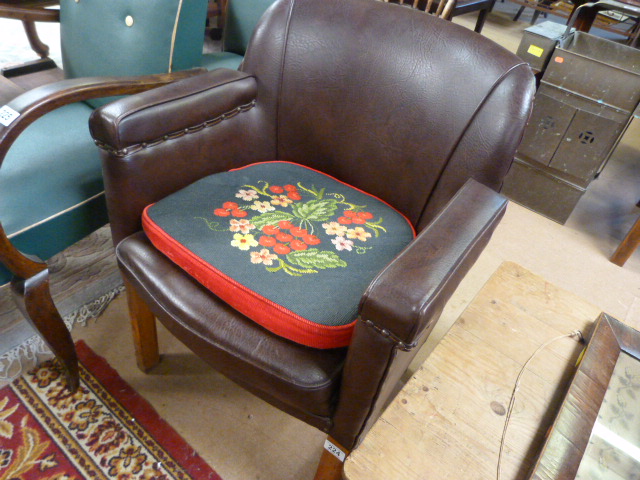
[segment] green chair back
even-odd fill
[[[198,67],[201,63],[208,0],[60,0],[60,10],[61,48],[64,73],[69,78],[100,76],[126,76],[164,73]],[[94,107],[104,104],[112,99],[101,99],[88,102]]]
[[[245,54],[249,41],[258,22],[266,10],[273,4],[275,0],[228,0],[228,2],[223,37],[223,51],[243,55]]]

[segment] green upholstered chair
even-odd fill
[[[0,286],[12,279],[13,289],[26,316],[69,370],[72,388],[77,385],[77,363],[70,336],[49,295],[47,266],[39,259],[47,259],[108,222],[99,153],[89,133],[88,119],[94,107],[106,102],[100,98],[139,92],[190,75],[195,72],[170,73],[201,66],[207,0],[78,0],[61,0],[60,5],[61,47],[66,80],[50,84],[22,93],[0,109]]]
[[[208,70],[216,68],[224,68],[237,69],[242,61],[250,39],[257,24],[262,15],[275,0],[228,0],[226,6],[222,45],[222,51],[203,55],[202,66]]]

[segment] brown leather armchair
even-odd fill
[[[393,388],[431,331],[448,299],[487,243],[506,206],[506,200],[491,189],[498,189],[513,157],[531,108],[535,85],[529,66],[503,48],[461,27],[420,12],[370,0],[278,0],[260,22],[239,72],[222,69],[113,103],[94,112],[90,124],[94,138],[103,151],[105,184],[112,231],[126,285],[139,366],[146,371],[159,360],[154,317],[213,367],[271,404],[328,433],[332,442],[347,453],[358,444],[392,396]],[[362,297],[352,341],[348,347],[324,350],[305,347],[272,334],[227,305],[155,249],[140,228],[143,208],[205,176],[272,159],[297,162],[326,173],[381,198],[408,216],[419,236],[376,277]],[[326,451],[316,478],[338,478],[342,463]]]

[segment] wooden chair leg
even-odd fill
[[[49,47],[41,41],[39,37],[36,29],[35,22],[25,20],[23,22],[23,26],[32,50],[38,54],[42,58],[47,58],[49,53]]]
[[[78,359],[72,337],[54,303],[49,290],[49,273],[47,268],[27,280],[16,277],[12,280],[11,285],[14,298],[18,307],[29,322],[40,334],[46,343],[65,368],[68,389],[74,392],[78,389],[79,383]]]
[[[344,459],[351,452],[338,444],[335,440],[328,436],[325,447],[321,456],[314,480],[343,480],[343,473]]]
[[[474,30],[476,33],[480,34],[483,28],[487,15],[489,11],[488,9],[482,9],[484,10],[480,10]]]
[[[620,244],[610,259],[611,262],[622,267],[640,245],[640,217],[633,226],[627,235]]]
[[[513,19],[513,21],[518,21],[523,12],[524,12],[525,8],[524,6],[521,6],[516,14]]]
[[[145,373],[158,364],[160,359],[158,346],[156,324],[154,315],[132,285],[125,279],[125,285],[132,331],[137,363],[138,367]]]

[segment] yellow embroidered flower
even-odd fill
[[[271,201],[271,204],[275,205],[279,205],[285,207],[286,207],[292,203],[293,203],[293,200],[284,195],[274,197]]]
[[[241,250],[248,250],[252,247],[258,246],[258,242],[254,238],[253,234],[248,234],[244,235],[239,233],[236,233],[233,238],[235,238],[231,242],[231,246],[239,248]]]
[[[356,239],[362,241],[367,241],[367,239],[371,237],[371,233],[367,232],[363,227],[356,227],[355,229],[351,229],[347,230],[347,238],[352,239]]]
[[[322,224],[322,226],[325,230],[326,234],[331,236],[334,235],[341,237],[343,237],[349,228],[337,222],[330,222]]]

